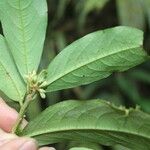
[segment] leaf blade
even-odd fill
[[[62,102],[53,106],[51,106],[47,109],[38,117],[34,121],[30,122],[28,126],[24,129],[23,135],[35,138],[41,145],[50,144],[60,142],[67,140],[79,141],[81,142],[85,140],[88,142],[92,142],[101,144],[109,146],[116,144],[120,144],[133,149],[140,150],[140,149],[144,150],[148,150],[150,143],[150,127],[149,129],[150,116],[138,110],[131,109],[127,115],[126,110],[118,108],[104,101],[98,100],[93,100],[91,101],[82,102],[78,101],[70,101]]]
[[[137,65],[143,62],[147,58],[146,54],[141,47],[143,40],[143,33],[139,30],[133,28],[125,27],[116,27],[114,28],[108,29],[90,34],[76,41],[63,50],[50,64],[48,68],[48,78],[47,78],[49,85],[47,91],[50,92],[73,87],[90,83],[107,77],[115,71],[124,71]]]
[[[46,29],[47,21],[47,9],[46,0],[15,0],[7,1],[9,0],[2,0],[0,3],[0,16],[4,33],[5,37],[13,55],[14,59],[21,74],[23,76],[34,70],[36,71],[38,67],[40,60],[42,52]]]
[[[25,85],[22,80],[17,69],[13,60],[10,54],[9,53],[8,47],[5,40],[3,36],[0,35],[0,90],[11,99],[15,101],[22,101],[25,94]]]

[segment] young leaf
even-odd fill
[[[1,34],[0,37],[0,90],[11,99],[15,101],[19,101],[20,102],[22,101],[25,94],[25,86],[21,78],[13,60],[9,53],[7,45],[3,36]]]
[[[22,135],[35,138],[39,143],[41,145],[51,144],[54,143],[62,142],[66,140],[78,141],[82,142],[83,141],[97,143],[104,145],[110,146],[115,144],[119,144],[125,146],[134,150],[149,150],[150,144],[150,115],[147,114],[137,109],[132,109],[128,110],[124,108],[114,106],[105,101],[100,100],[82,101],[77,101],[71,100],[73,101],[68,101],[59,103],[49,107],[40,115],[34,120],[29,123],[23,132]]]
[[[141,63],[146,60],[147,56],[142,47],[143,37],[143,32],[137,29],[128,27],[117,27],[108,29],[90,34],[78,40],[64,49],[50,64],[48,70],[48,78],[47,78],[49,85],[47,91],[55,91],[63,89],[70,88],[81,85],[87,84],[107,77],[116,71],[121,72],[133,67]]]
[[[47,22],[47,9],[46,0],[0,0],[0,17],[2,24],[3,30],[8,44],[12,52],[12,54],[19,70],[22,76],[23,76],[34,70],[37,70],[40,60],[42,52],[44,39],[45,39],[45,35]]]

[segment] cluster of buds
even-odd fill
[[[46,79],[47,74],[46,70],[41,71],[38,75],[36,72],[37,71],[33,71],[31,72],[27,75],[25,77],[27,81],[27,92],[30,93],[39,93],[41,97],[41,98],[45,98],[46,96],[46,91],[44,89],[47,85],[47,83],[45,79]]]

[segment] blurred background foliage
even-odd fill
[[[48,13],[49,19],[48,23],[46,39],[44,48],[43,57],[39,69],[46,68],[55,56],[66,46],[75,40],[89,33],[94,31],[116,26],[121,25],[125,25],[135,27],[140,29],[144,31],[144,36],[145,38],[144,43],[144,47],[150,54],[150,0],[47,0],[48,4]],[[48,106],[64,100],[73,99],[77,99],[82,100],[98,98],[107,100],[118,105],[124,105],[127,107],[136,107],[136,105],[140,106],[143,111],[150,113],[150,61],[123,73],[116,73],[112,75],[108,78],[98,82],[89,85],[78,87],[72,89],[60,91],[52,93],[48,93],[45,100],[40,100],[34,101],[32,105],[28,108],[28,118],[32,119]],[[128,149],[118,145],[111,148],[107,147],[104,147],[90,143],[86,143],[86,138],[84,143],[68,142],[54,145],[57,150],[67,150],[72,147],[86,147],[90,149],[99,150],[128,150]]]

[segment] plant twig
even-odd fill
[[[29,105],[32,100],[33,100],[35,93],[31,93],[33,94],[28,94],[25,99],[24,103],[21,107],[20,110],[19,115],[14,126],[13,125],[12,132],[10,133],[17,134],[21,123],[22,123],[22,121],[24,118],[24,116]]]

